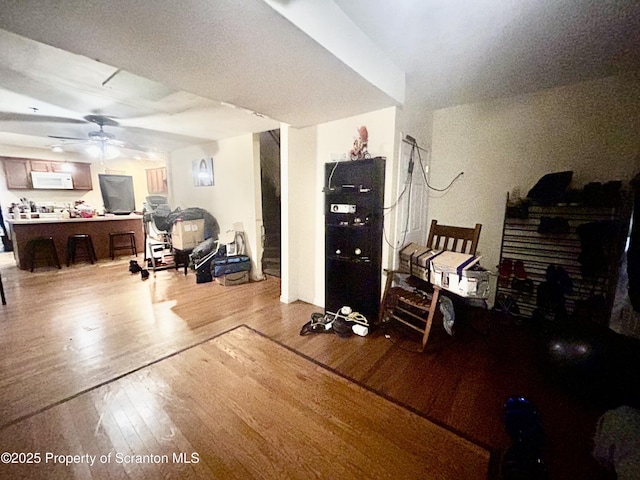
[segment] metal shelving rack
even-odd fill
[[[609,206],[557,205],[549,206],[533,205],[528,207],[527,215],[510,216],[510,209],[506,207],[501,247],[500,263],[505,259],[523,262],[527,278],[533,282],[533,289],[526,291],[515,288],[511,278],[508,285],[498,284],[497,293],[512,297],[516,302],[519,312],[510,312],[517,317],[530,318],[537,307],[537,293],[539,285],[546,281],[547,268],[551,265],[560,266],[565,270],[571,280],[573,287],[572,292],[565,295],[565,305],[569,316],[573,313],[577,302],[595,296],[603,296],[606,300],[610,312],[617,284],[618,271],[629,219],[626,209],[620,206],[614,207]],[[603,249],[606,258],[596,260],[607,266],[595,275],[584,275],[583,262],[588,261],[581,257],[582,247],[580,226],[600,221],[599,225],[618,225],[618,230]],[[540,233],[539,226],[544,217],[561,220],[565,227],[561,231]]]

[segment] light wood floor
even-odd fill
[[[304,358],[246,327],[239,327],[229,332],[67,401],[6,429],[0,449],[45,452],[38,464],[0,465],[0,477],[22,474],[29,478],[67,478],[76,475],[86,478],[107,478],[120,475],[132,478],[167,478],[282,479],[336,478],[343,479],[415,479],[486,480],[490,452],[374,393]],[[64,464],[58,455],[85,455]]]
[[[61,270],[42,268],[33,273],[16,270],[10,254],[0,254],[0,267],[9,305],[0,308],[0,441],[4,444],[12,425],[33,422],[39,412],[52,411],[58,404],[72,419],[75,413],[67,409],[70,401],[121,379],[127,383],[146,365],[210,339],[243,324],[321,364],[430,419],[469,440],[497,452],[492,461],[510,444],[502,423],[502,406],[508,395],[525,394],[534,400],[542,412],[549,440],[545,451],[552,478],[580,478],[584,480],[605,478],[590,454],[592,433],[599,410],[575,401],[570,395],[546,383],[533,364],[532,343],[527,334],[516,327],[494,324],[489,336],[470,330],[452,342],[434,336],[434,346],[421,354],[413,351],[419,344],[404,337],[408,332],[379,330],[366,337],[343,338],[324,334],[299,336],[300,327],[320,308],[300,302],[286,305],[279,301],[280,282],[278,278],[234,287],[223,287],[214,283],[196,284],[192,271],[185,277],[181,271],[160,271],[145,282],[128,272],[128,259],[102,261],[95,265],[79,264]],[[68,431],[51,432],[51,447]]]

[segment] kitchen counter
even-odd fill
[[[62,218],[57,215],[59,214],[42,214],[41,212],[40,217],[34,218],[6,219],[9,224],[25,225],[51,223],[80,223],[98,221],[109,221],[120,220],[143,219],[142,215],[133,214],[125,215],[109,215],[86,218],[79,217],[73,218]]]
[[[30,239],[41,236],[53,238],[61,264],[67,264],[67,242],[68,236],[78,234],[87,234],[91,235],[96,255],[98,259],[110,258],[109,245],[109,233],[119,231],[134,231],[136,244],[139,253],[144,253],[143,216],[135,214],[125,215],[102,216],[87,218],[57,218],[57,214],[42,214],[41,218],[32,218],[8,219],[7,222],[10,226],[14,255],[18,267],[22,269],[29,269],[26,245]]]

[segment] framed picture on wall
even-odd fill
[[[194,186],[214,186],[213,157],[206,158],[196,159],[192,161],[192,172],[193,176]]]

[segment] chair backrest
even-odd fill
[[[431,223],[427,241],[427,247],[434,250],[443,250],[452,251],[474,255],[476,254],[477,246],[482,226],[481,224],[476,224],[474,228],[459,227],[455,226],[439,225],[435,219]]]

